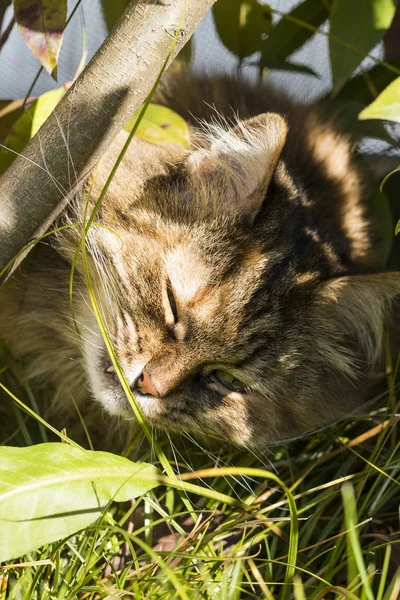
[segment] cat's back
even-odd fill
[[[246,119],[264,112],[277,112],[281,114],[289,114],[296,106],[286,93],[262,82],[257,82],[231,75],[218,75],[194,74],[182,70],[176,71],[172,70],[163,80],[156,93],[154,101],[168,106],[180,114],[192,125],[198,125],[199,120],[208,121],[218,120],[222,116],[226,118]]]

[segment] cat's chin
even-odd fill
[[[92,391],[94,398],[109,415],[120,417],[127,420],[134,418],[134,413],[130,402],[123,390],[117,382],[111,386],[108,381],[103,387],[98,380],[103,378],[97,378],[95,385],[92,385]],[[159,426],[165,416],[165,407],[163,401],[148,395],[143,395],[135,391],[134,396],[146,418],[153,424]]]
[[[168,415],[168,410],[164,401],[135,391],[134,396],[148,422],[156,428],[177,433],[190,432],[196,435],[199,434],[205,435],[205,431],[188,415],[179,414],[178,418],[172,409]],[[97,379],[95,389],[92,388],[93,395],[96,402],[110,415],[128,421],[132,421],[135,417],[133,410],[129,401],[124,392],[117,383],[112,387],[109,385],[102,388],[99,385],[99,379]],[[215,437],[211,432],[208,435]]]

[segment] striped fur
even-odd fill
[[[145,367],[160,397],[136,396],[151,425],[178,431],[186,430],[249,447],[259,447],[312,430],[353,411],[363,403],[379,368],[384,329],[389,319],[392,299],[400,292],[400,276],[396,273],[370,273],[374,230],[365,215],[364,174],[353,151],[351,141],[313,107],[296,106],[266,86],[242,83],[226,78],[170,79],[161,87],[156,101],[172,107],[189,121],[194,147],[158,146],[135,139],[105,197],[87,240],[90,264],[96,295],[119,361],[128,381],[132,385]],[[51,245],[41,243],[0,291],[0,333],[8,340],[14,354],[25,359],[30,377],[45,379],[53,387],[58,410],[71,404],[71,395],[92,414],[102,410],[131,423],[130,408],[115,375],[106,372],[110,362],[90,303],[80,262],[75,279],[74,308],[80,334],[74,330],[69,304],[68,287],[70,267],[79,239],[79,229],[72,228],[55,235]],[[90,206],[98,196],[125,138],[121,133],[102,162],[95,179]],[[82,221],[90,179],[75,197],[61,223]],[[243,390],[229,390],[212,375],[219,369],[243,383]],[[178,317],[175,324],[168,289],[173,293]]]

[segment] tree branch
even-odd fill
[[[13,17],[4,32],[0,37],[0,51],[8,39],[10,35],[15,24],[15,20]]]
[[[30,240],[43,234],[66,205],[70,193],[95,164],[132,114],[145,99],[150,91],[161,69],[182,16],[185,0],[132,0],[116,26],[76,82],[68,91],[53,113],[24,150],[24,155],[17,158],[0,179],[0,272]],[[196,27],[216,0],[188,0],[178,40],[171,57],[171,60],[190,38]]]

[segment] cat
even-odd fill
[[[370,387],[378,373],[384,332],[390,318],[392,301],[400,292],[400,274],[373,272],[374,230],[366,215],[367,175],[350,138],[317,107],[298,104],[263,83],[252,83],[225,76],[169,75],[152,101],[169,107],[185,118],[191,131],[191,149],[178,144],[156,144],[134,139],[106,194],[87,236],[89,270],[94,292],[122,371],[149,423],[157,428],[189,432],[247,448],[259,448],[312,431],[354,411],[366,401]],[[82,222],[87,195],[92,210],[126,137],[122,132],[98,167],[79,190],[56,226],[72,225],[39,244],[0,290],[0,336],[6,339],[14,356],[23,359],[29,377],[43,380],[53,388],[56,407],[71,405],[71,395],[81,406],[91,397],[94,401],[89,411],[97,420],[102,411],[132,422],[132,411],[108,355],[90,300],[81,257],[77,263],[73,291],[73,307],[79,333],[75,332],[69,297],[69,275],[82,230],[72,224]]]

